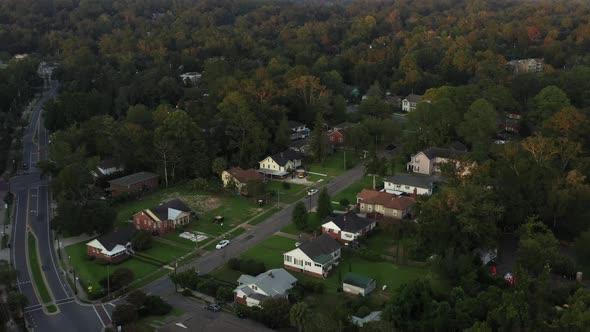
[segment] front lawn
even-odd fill
[[[169,263],[191,251],[192,248],[188,249],[184,247],[176,246],[166,243],[159,241],[155,237],[152,243],[152,248],[143,251],[137,252],[146,255],[166,263]]]
[[[308,213],[308,226],[309,224],[311,230],[314,231],[312,230],[318,231],[321,226],[322,222],[318,217],[316,212],[310,212],[312,213]],[[301,234],[306,232],[301,230],[300,230],[295,226],[296,225],[292,223],[287,226],[281,229],[282,232],[291,234],[299,236]]]
[[[330,177],[335,177],[343,173],[347,170],[355,166],[360,161],[359,156],[355,153],[348,151],[347,152],[339,150],[332,154],[327,156],[322,163],[314,162],[309,162],[304,165],[307,171],[316,173],[325,174]],[[345,152],[346,154],[346,169],[344,164]]]
[[[295,248],[295,240],[283,237],[277,235],[273,235],[256,246],[248,250],[241,255],[242,258],[247,258],[256,260],[265,263],[267,269],[275,268],[279,268],[283,266],[283,253]]]
[[[76,276],[80,278],[80,282],[86,287],[90,285],[95,289],[100,289],[101,287],[99,281],[107,276],[107,271],[112,274],[117,268],[127,268],[133,271],[135,279],[140,278],[156,270],[160,267],[143,261],[138,259],[131,258],[119,264],[112,265],[108,268],[105,264],[100,264],[98,259],[89,260],[86,251],[86,247],[85,243],[80,243],[68,246],[65,249],[70,260],[70,264],[74,267]]]

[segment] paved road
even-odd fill
[[[284,227],[291,223],[291,216],[295,203],[293,203],[273,215],[253,229],[248,231],[233,239],[230,245],[221,250],[210,251],[198,259],[185,266],[178,269],[182,271],[193,267],[203,274],[208,273],[221,266],[231,258],[239,256],[240,254],[253,247]],[[364,170],[362,164],[357,166],[338,177],[327,184],[328,192],[333,195],[343,190],[353,183],[358,181],[364,175]],[[157,280],[145,287],[145,291],[154,294],[162,296],[167,296],[174,291],[174,286],[168,277],[164,277]],[[316,207],[319,194],[311,196],[311,203],[312,209]],[[310,196],[298,200],[304,202],[308,208],[310,204]]]
[[[100,311],[92,306],[78,304],[74,300],[72,292],[59,266],[59,262],[53,246],[53,234],[50,228],[50,205],[49,180],[43,177],[36,167],[37,162],[46,158],[47,150],[47,132],[43,124],[42,109],[45,103],[56,95],[58,86],[57,81],[53,81],[33,109],[29,124],[25,130],[23,138],[23,162],[28,164],[29,169],[21,172],[11,179],[11,188],[15,195],[15,204],[16,208],[11,240],[13,266],[19,271],[18,284],[19,290],[29,299],[29,304],[25,311],[25,318],[29,326],[35,331],[101,331],[104,326],[110,324],[99,316]],[[43,311],[43,307],[35,292],[27,262],[27,230],[31,230],[36,236],[40,264],[54,303],[60,311],[56,314],[48,315]]]

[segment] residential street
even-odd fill
[[[201,273],[208,273],[221,266],[231,258],[239,256],[240,254],[253,247],[278,231],[282,228],[291,223],[291,214],[296,202],[284,208],[254,228],[233,239],[231,243],[223,249],[209,252],[193,262],[178,269],[180,271],[193,267]],[[327,184],[328,192],[333,195],[343,190],[353,183],[359,180],[364,175],[364,168],[361,163],[355,167],[347,171]],[[162,296],[166,296],[174,291],[174,285],[167,276],[155,281],[144,288],[146,292]],[[317,199],[319,194],[311,196],[311,204],[314,209],[317,205]],[[309,195],[299,200],[309,206]]]

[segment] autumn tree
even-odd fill
[[[532,110],[528,116],[531,121],[536,125],[542,125],[544,121],[563,108],[570,106],[570,101],[566,94],[557,86],[552,85],[544,88],[534,97],[531,103],[531,108]]]

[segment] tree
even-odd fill
[[[172,310],[172,306],[163,300],[159,296],[151,295],[147,295],[144,302],[145,311],[147,315],[166,315]]]
[[[322,162],[326,156],[328,151],[328,143],[327,138],[323,130],[323,125],[324,121],[321,113],[318,113],[315,121],[313,130],[311,134],[311,140],[310,144],[311,150],[313,157],[316,161]]]
[[[283,115],[278,123],[278,125],[276,129],[274,137],[275,137],[275,145],[282,148],[287,148],[290,141],[290,137],[291,131],[288,124],[288,120],[286,116],[284,115]]]
[[[519,246],[517,254],[518,257],[517,262],[526,270],[533,275],[537,276],[541,274],[546,266],[552,266],[560,256],[558,249],[559,244],[552,231],[535,217],[531,217],[526,224],[522,225],[518,231],[519,237]]]
[[[426,319],[433,306],[433,292],[428,280],[422,279],[418,279],[402,285],[397,289],[396,294],[383,310],[383,315],[384,319],[393,323],[395,327],[403,331],[416,331],[427,330],[428,323]]]
[[[115,325],[126,325],[134,322],[138,319],[138,314],[135,306],[131,304],[125,303],[124,304],[120,304],[115,307],[112,318]]]
[[[134,272],[127,268],[118,268],[110,275],[110,286],[111,290],[117,290],[126,286],[131,283],[134,279]],[[105,287],[107,286],[107,281],[105,277],[100,283]]]
[[[29,302],[26,296],[25,295],[15,291],[12,291],[7,294],[6,304],[7,302],[8,306],[8,307],[11,312],[13,316],[17,316],[17,313],[19,313],[23,311],[25,306],[27,306]]]
[[[536,125],[542,125],[545,120],[546,120],[563,108],[570,107],[570,101],[566,94],[561,89],[554,85],[550,85],[542,89],[532,100],[532,111],[529,115],[530,120]]]
[[[318,200],[317,214],[319,219],[322,220],[331,214],[333,210],[330,195],[329,195],[326,187],[325,187],[320,191],[319,195]]]
[[[479,99],[472,103],[469,109],[464,115],[464,120],[459,124],[458,129],[459,134],[464,138],[466,142],[472,146],[474,151],[484,153],[488,152],[493,137],[497,130],[497,114],[492,104],[491,104],[484,99]],[[481,157],[486,157],[485,155]]]
[[[376,190],[376,177],[383,175],[387,172],[387,161],[385,157],[379,158],[374,152],[370,157],[365,163],[365,175],[372,175],[373,179],[373,190]]]
[[[392,113],[390,108],[380,97],[370,96],[362,100],[359,106],[360,113],[366,116],[377,117],[375,118],[383,119],[391,117]]]
[[[308,213],[304,203],[300,201],[295,206],[292,213],[292,221],[293,223],[299,230],[303,230],[307,229],[308,225]]]
[[[574,243],[574,248],[577,260],[581,265],[586,266],[590,266],[590,246],[588,245],[590,242],[590,230],[586,230],[579,235],[576,239]]]
[[[271,298],[264,301],[262,305],[261,315],[261,319],[264,324],[268,327],[272,329],[277,329],[289,326],[289,317],[291,306],[288,300],[285,298],[276,297],[278,298]]]
[[[126,300],[129,304],[131,304],[137,308],[138,309],[140,309],[144,304],[146,300],[147,295],[141,290],[136,289],[132,291],[127,295]]]
[[[212,163],[212,169],[213,173],[221,177],[222,172],[227,169],[227,165],[225,159],[220,157],[216,158],[215,158]]]
[[[311,313],[308,305],[304,302],[300,302],[293,305],[290,310],[289,314],[289,318],[291,325],[295,327],[299,332],[303,332],[307,331],[309,324]]]
[[[584,288],[580,288],[573,295],[568,302],[568,309],[560,311],[561,315],[554,320],[551,325],[555,330],[566,331],[577,331],[581,332],[587,330],[588,326],[590,326],[590,292]]]
[[[151,234],[147,232],[140,231],[133,237],[132,241],[132,245],[136,250],[140,251],[150,249],[152,246],[153,238]]]

